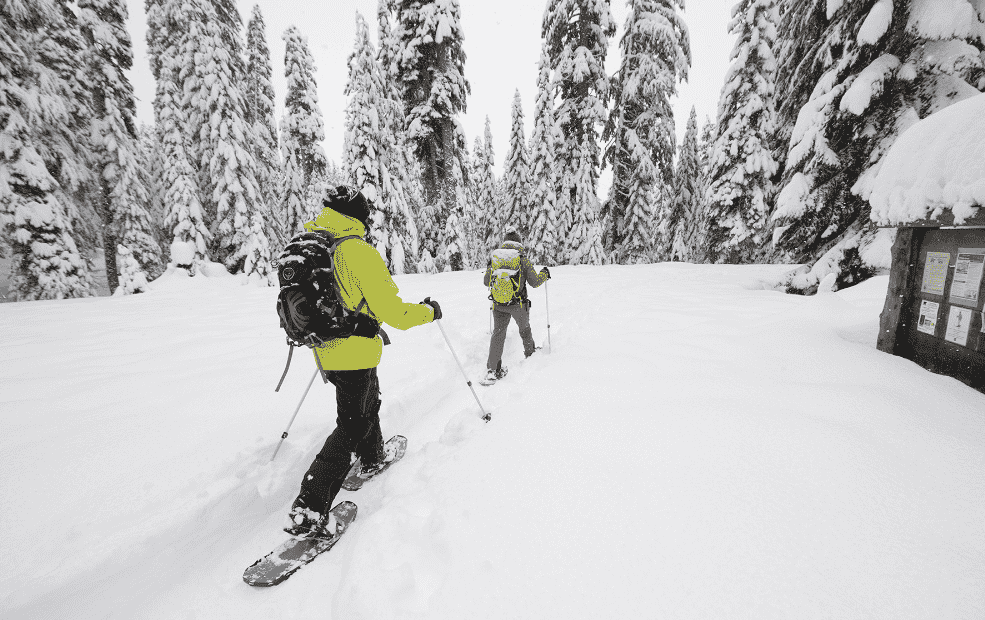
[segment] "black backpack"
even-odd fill
[[[285,330],[292,354],[294,346],[317,347],[329,340],[351,336],[374,337],[380,334],[388,345],[388,339],[376,319],[359,311],[366,305],[365,297],[354,310],[347,309],[338,290],[335,274],[334,251],[342,242],[359,236],[347,236],[336,239],[327,231],[301,233],[294,237],[279,255],[277,262],[280,289],[276,306],[281,328]]]

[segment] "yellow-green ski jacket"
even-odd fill
[[[427,305],[403,302],[398,295],[398,289],[378,251],[362,239],[366,232],[362,222],[326,207],[314,220],[303,225],[307,231],[327,231],[337,238],[352,235],[361,237],[344,241],[337,246],[335,253],[336,280],[344,305],[353,311],[365,297],[366,302],[360,311],[400,330],[404,330],[433,321],[434,309]],[[334,339],[315,349],[324,370],[356,370],[376,367],[381,359],[383,342],[380,336],[373,338],[351,336],[344,338]]]

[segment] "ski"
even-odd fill
[[[338,532],[332,537],[317,537],[293,538],[287,541],[246,569],[243,575],[244,581],[251,586],[260,587],[269,587],[279,584],[320,555],[330,550],[338,541],[356,517],[357,507],[353,502],[343,501],[331,509],[339,524]]]

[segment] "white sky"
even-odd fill
[[[472,87],[467,110],[461,117],[471,151],[475,136],[482,136],[486,115],[490,117],[497,171],[501,171],[508,144],[514,91],[519,89],[525,117],[525,136],[529,141],[536,88],[536,66],[540,51],[540,27],[547,0],[460,0],[466,58],[465,75]],[[372,39],[376,45],[376,0],[330,0],[326,2],[306,2],[302,0],[258,0],[267,28],[266,34],[271,53],[279,122],[285,90],[283,71],[284,44],[281,36],[288,27],[295,24],[307,36],[316,64],[316,80],[326,132],[325,149],[328,157],[341,164],[342,158],[347,61],[355,38],[355,12],[359,10],[371,26]],[[685,16],[690,31],[693,59],[689,82],[682,84],[674,108],[679,140],[683,133],[691,106],[696,106],[700,126],[706,117],[714,118],[733,40],[726,30],[733,0],[690,0]],[[130,0],[127,5],[131,13],[129,28],[134,40],[135,62],[131,77],[138,100],[138,119],[151,125],[154,86],[148,63],[145,42],[146,20],[142,0]],[[618,43],[626,13],[625,0],[614,0],[611,8],[620,30],[612,40],[606,66],[610,74],[618,65]],[[254,2],[238,4],[244,23],[248,21]]]

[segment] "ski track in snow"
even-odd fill
[[[268,461],[314,369],[305,350],[297,351],[281,393],[273,393],[288,351],[273,308],[277,290],[238,286],[237,279],[169,277],[137,297],[0,304],[0,548],[0,616],[7,618],[596,618],[972,618],[985,616],[985,492],[985,397],[961,384],[874,349],[886,276],[835,294],[785,296],[764,285],[788,268],[780,266],[673,265],[557,267],[550,282],[551,345],[525,361],[515,325],[511,324],[503,357],[510,374],[492,387],[478,386],[488,350],[488,307],[479,272],[397,276],[405,302],[433,296],[446,312],[442,323],[493,421],[486,424],[436,325],[395,331],[380,368],[383,433],[409,437],[405,459],[357,492],[338,495],[359,505],[358,518],[335,548],[273,589],[254,589],[241,582],[243,570],[286,538],[280,528],[304,471],[334,425],[334,389],[316,380],[275,462]],[[530,291],[535,341],[547,345],[544,287]]]

